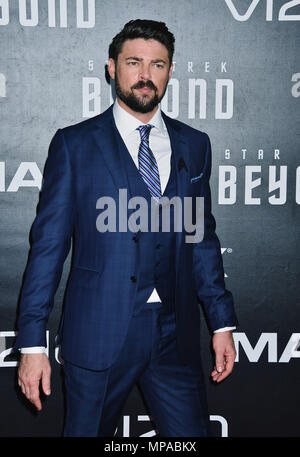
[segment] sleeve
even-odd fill
[[[35,219],[32,226],[30,236],[30,249],[20,297],[17,325],[17,335],[14,350],[24,347],[41,346],[46,346],[46,323],[53,306],[54,296],[61,278],[64,262],[70,250],[74,216],[74,194],[72,174],[69,155],[63,131],[58,129],[50,144],[49,151],[44,170],[43,182]]]
[[[45,353],[46,348],[43,346],[35,346],[31,347],[21,348],[20,349],[21,354],[30,354]]]
[[[216,233],[216,223],[211,211],[211,193],[209,184],[211,173],[211,147],[210,140],[207,134],[202,134],[204,137],[204,145],[205,161],[203,169],[202,188],[201,194],[204,198],[204,233],[202,241],[194,244],[193,259],[196,289],[198,298],[203,305],[204,311],[211,329],[213,331],[227,327],[234,327],[239,324],[235,313],[232,293],[225,288],[223,261],[222,260],[220,243]]]
[[[236,329],[235,325],[234,327],[225,327],[215,330],[214,329],[214,333],[219,333],[227,331],[232,331]]]

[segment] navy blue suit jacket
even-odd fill
[[[135,294],[139,278],[139,261],[131,230],[100,233],[96,228],[96,219],[99,213],[95,203],[100,196],[111,196],[118,203],[119,189],[127,189],[130,197],[125,171],[121,166],[119,151],[114,132],[114,120],[111,106],[104,113],[74,125],[58,130],[51,141],[48,158],[45,165],[43,183],[36,217],[31,230],[31,246],[22,289],[18,322],[18,332],[15,348],[46,345],[45,334],[47,320],[53,305],[54,296],[60,281],[64,262],[73,243],[71,270],[67,284],[62,324],[59,331],[62,357],[78,365],[92,369],[104,369],[110,366],[117,357],[124,342],[135,301]],[[186,243],[184,230],[176,233],[176,307],[178,351],[183,363],[200,364],[200,324],[199,301],[203,304],[205,313],[211,330],[237,324],[231,293],[225,287],[220,244],[215,232],[215,220],[212,214],[209,181],[211,170],[211,150],[209,136],[163,114],[163,118],[167,127],[176,164],[183,160],[186,166],[177,171],[177,193],[180,198],[203,196],[205,204],[205,221],[204,240],[198,244]]]

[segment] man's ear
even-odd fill
[[[108,69],[111,79],[115,79],[115,75],[116,67],[115,62],[113,58],[109,58],[108,63]]]

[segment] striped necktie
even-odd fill
[[[141,141],[138,154],[139,171],[151,194],[154,199],[158,201],[161,196],[161,189],[159,173],[157,163],[153,153],[149,146],[149,136],[151,128],[155,126],[148,124],[146,125],[142,125],[137,128],[140,133]]]

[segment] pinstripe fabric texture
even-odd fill
[[[154,199],[158,201],[161,196],[161,187],[158,167],[154,155],[149,146],[149,136],[151,129],[154,125],[149,124],[145,125],[141,125],[136,129],[140,131],[141,141],[139,148],[138,158],[139,166],[139,171],[151,194]]]

